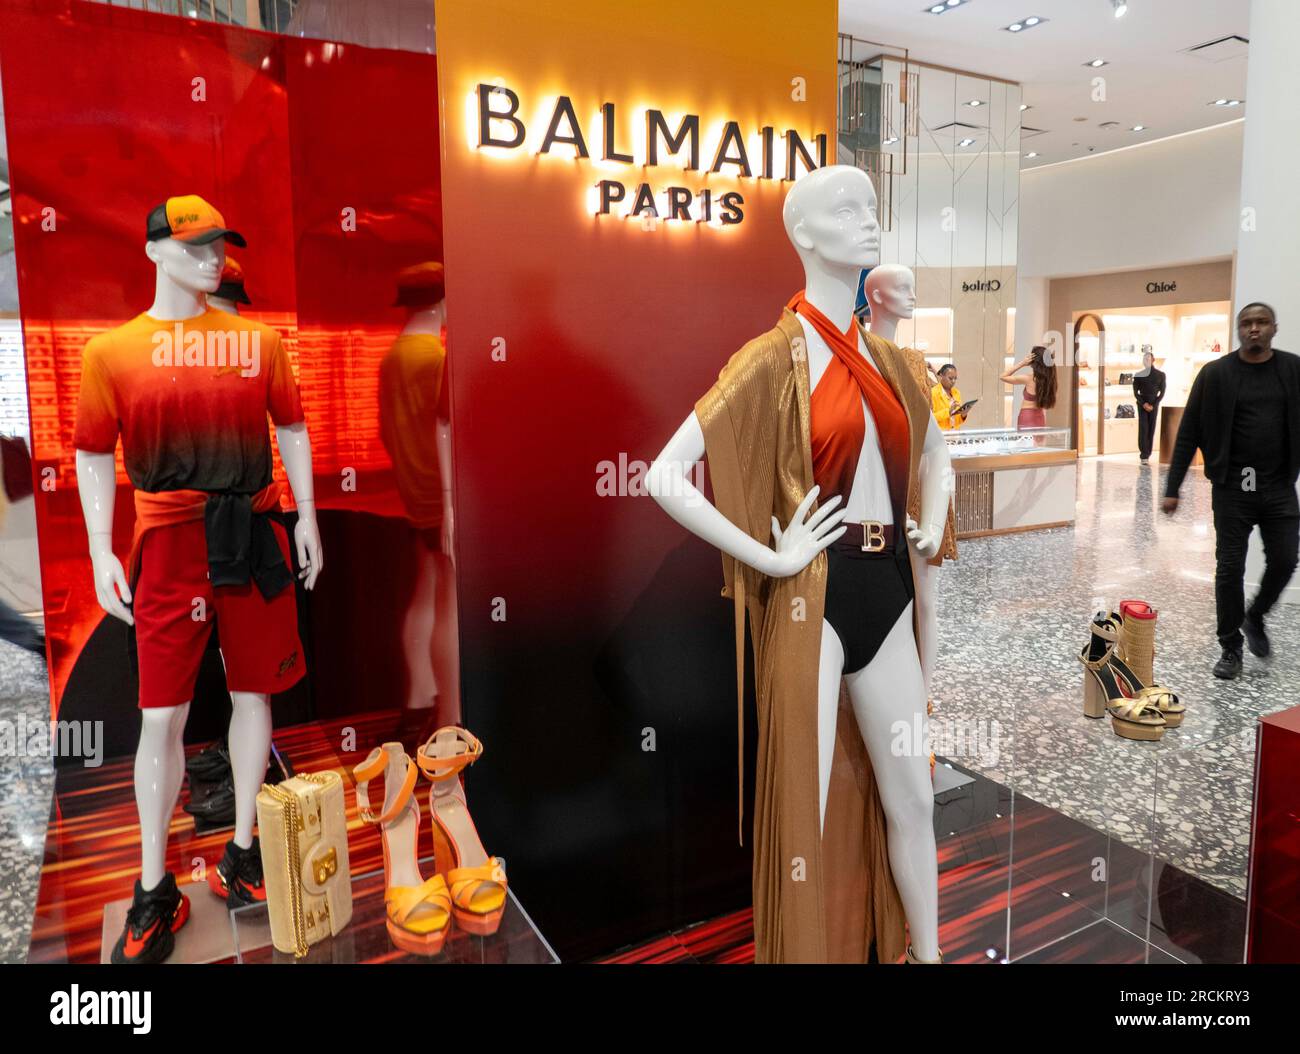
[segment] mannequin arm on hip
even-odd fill
[[[907,534],[918,554],[928,559],[936,556],[942,543],[953,486],[953,472],[947,445],[933,417],[928,425],[919,472],[921,492],[921,524],[908,517]]]
[[[838,507],[841,502],[840,496],[831,497],[809,518],[808,513],[820,490],[815,485],[798,507],[784,531],[775,517],[771,520],[775,549],[764,545],[725,517],[688,479],[688,470],[705,455],[706,449],[703,432],[697,416],[693,412],[679,428],[651,466],[646,478],[648,492],[668,515],[688,530],[754,570],[772,577],[786,577],[798,573],[820,552],[844,534],[847,528],[839,526],[847,510]]]
[[[323,565],[323,552],[317,524],[310,440],[305,422],[300,422],[290,425],[276,427],[277,441],[281,458],[298,510],[298,520],[293,532],[300,570],[299,576],[308,590],[313,589]]]
[[[75,456],[79,494],[87,532],[97,599],[101,607],[109,614],[133,625],[133,617],[129,608],[132,597],[123,566],[112,550],[112,528],[116,489],[114,454],[77,450]]]

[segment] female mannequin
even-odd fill
[[[864,294],[870,306],[870,328],[872,333],[896,344],[896,334],[899,321],[912,319],[916,303],[915,276],[909,268],[900,264],[884,264],[871,269],[864,282]]]
[[[864,293],[870,305],[870,332],[895,344],[899,321],[913,319],[916,301],[914,272],[902,264],[884,264],[870,270],[864,282]],[[922,666],[928,695],[937,652],[937,575],[940,569],[913,549],[910,563],[916,586],[916,620],[920,628],[918,643],[921,647]],[[929,369],[927,365],[927,383],[938,383],[929,381]]]
[[[188,700],[177,705],[142,706],[142,727],[135,767],[135,791],[141,830],[142,865],[136,900],[165,884],[175,899],[174,882],[166,867],[167,834],[184,773],[183,731],[190,704]],[[97,598],[103,610],[131,626],[136,624],[132,591],[125,569],[111,547],[116,488],[114,452],[83,448],[81,436],[90,383],[83,374],[82,404],[78,410],[77,477],[88,538]],[[224,236],[200,242],[151,235],[145,253],[156,266],[156,296],[146,315],[106,335],[111,336],[142,324],[159,331],[185,321],[197,325],[211,310],[205,298],[219,287],[224,259]],[[255,799],[267,769],[271,739],[269,692],[231,691],[233,712],[228,736],[236,804],[233,848],[254,856]],[[299,510],[293,535],[305,588],[313,589],[323,561],[316,521],[310,444],[305,423],[300,420],[275,427],[279,450]],[[115,961],[157,961],[171,952],[171,939],[156,941],[150,925],[133,937],[129,927],[115,952]],[[173,931],[183,924],[187,906],[181,912],[168,915]],[[293,679],[301,675],[301,655],[294,654]],[[256,326],[222,314],[230,326]],[[265,333],[278,352],[278,338],[269,329]],[[130,465],[133,454],[123,436],[124,450]],[[148,372],[137,368],[133,376],[141,379]],[[292,605],[292,588],[286,597]]]
[[[723,551],[728,582],[740,610],[747,594],[756,654],[760,715],[760,777],[773,779],[780,806],[769,816],[765,781],[755,823],[755,950],[760,961],[801,960],[828,955],[830,936],[800,932],[799,926],[823,925],[835,894],[827,804],[837,747],[836,722],[843,681],[869,760],[888,832],[888,865],[910,927],[912,961],[938,962],[937,872],[927,743],[911,743],[898,752],[898,729],[925,727],[926,693],[910,602],[903,607],[866,665],[845,676],[847,630],[822,618],[828,596],[824,550],[843,539],[849,523],[865,536],[867,521],[896,525],[883,460],[898,452],[882,448],[864,401],[865,435],[847,494],[820,494],[805,470],[791,489],[786,469],[778,467],[776,489],[770,527],[774,547],[760,541],[761,465],[741,466],[739,481],[723,475],[714,421],[729,416],[729,428],[744,423],[748,396],[732,397],[756,371],[766,370],[781,388],[778,405],[793,417],[777,426],[780,465],[808,466],[807,408],[836,356],[813,322],[818,312],[843,334],[852,324],[859,271],[879,263],[875,190],[865,173],[847,165],[813,171],[794,184],[784,205],[785,228],[806,270],[805,307],[734,356],[714,390],[700,401],[647,473],[647,490],[672,518]],[[925,561],[950,552],[950,466],[945,444],[929,415],[921,357],[861,332],[855,341],[864,368],[887,380],[906,408],[914,473],[907,500],[906,537],[916,555]],[[686,471],[708,451],[715,496],[741,516],[747,504],[755,510],[747,527],[738,526],[691,485]],[[826,841],[827,867],[813,875],[816,904],[807,906],[800,880],[785,882],[791,859],[821,864],[823,847],[799,823],[816,822]],[[805,807],[798,762],[787,766],[811,730],[815,745],[816,811]],[[873,932],[882,960],[903,949],[890,942],[890,922],[877,914]],[[811,632],[785,623],[804,600]],[[810,643],[814,656],[809,685],[800,662]],[[728,496],[738,488],[745,493],[739,502]]]

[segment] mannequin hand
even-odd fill
[[[299,580],[305,580],[304,585],[307,590],[312,590],[323,567],[323,552],[313,508],[305,511],[300,507],[298,520],[294,528],[294,536],[298,562],[300,567]]]
[[[110,537],[97,535],[91,541],[90,552],[97,599],[99,604],[104,611],[130,625],[134,624],[133,616],[128,606],[133,600],[122,564],[113,552]]]
[[[759,569],[772,577],[789,577],[803,570],[815,556],[843,535],[848,528],[840,526],[847,509],[837,509],[841,501],[839,496],[833,497],[823,504],[813,516],[804,522],[809,509],[819,493],[819,487],[814,485],[792,516],[789,524],[783,532],[776,517],[772,517],[772,532],[775,543],[775,550],[769,567]]]
[[[906,520],[907,536],[919,556],[929,559],[937,555],[943,539],[944,529],[942,525],[927,524],[923,529],[910,517]]]
[[[1171,515],[1177,510],[1180,500],[1176,497],[1163,497],[1161,507],[1163,512],[1167,515]]]

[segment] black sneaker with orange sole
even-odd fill
[[[168,872],[153,890],[145,892],[138,878],[135,884],[132,904],[127,913],[124,930],[110,955],[113,964],[148,964],[161,963],[172,953],[175,943],[174,935],[187,921],[189,914],[189,901],[178,889],[173,874]]]
[[[263,872],[258,839],[254,837],[250,848],[244,849],[237,846],[233,839],[227,842],[224,854],[217,866],[208,870],[208,884],[214,894],[226,901],[228,908],[234,909],[266,901],[266,893],[263,883]]]

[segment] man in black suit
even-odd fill
[[[1133,376],[1133,390],[1138,409],[1140,459],[1143,464],[1148,462],[1152,451],[1158,406],[1165,393],[1166,385],[1166,374],[1154,366],[1154,355],[1148,350],[1143,356],[1143,370]]]
[[[1216,677],[1236,678],[1242,670],[1242,632],[1253,655],[1268,656],[1270,647],[1263,619],[1285,589],[1296,567],[1300,541],[1300,513],[1295,486],[1300,470],[1300,357],[1271,346],[1277,327],[1275,312],[1266,304],[1250,303],[1237,314],[1238,349],[1207,364],[1195,379],[1177,437],[1161,508],[1169,515],[1177,509],[1179,489],[1198,446],[1203,451],[1206,476],[1211,480],[1216,543],[1215,590],[1219,641],[1223,652],[1213,671]],[[1243,583],[1249,534],[1258,524],[1265,552],[1265,570],[1250,609],[1245,608]]]

